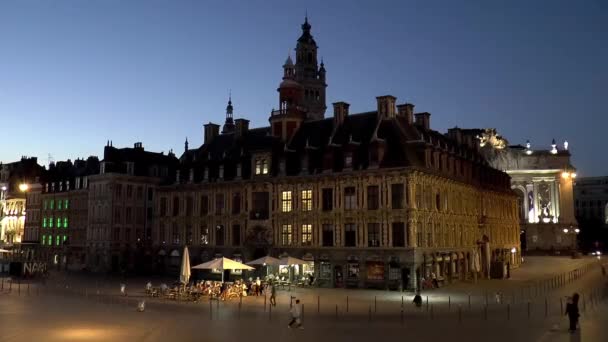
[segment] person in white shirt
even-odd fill
[[[301,310],[300,301],[298,298],[295,303],[290,310],[291,315],[292,319],[288,325],[288,328],[292,328],[293,324],[295,323],[297,328],[302,329],[303,329],[301,317]]]

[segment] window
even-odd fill
[[[292,243],[292,226],[289,224],[285,224],[283,225],[282,226],[281,235],[281,239],[282,245],[291,245]]]
[[[179,244],[180,242],[180,236],[178,227],[177,223],[173,223],[172,230],[172,240],[173,244]]]
[[[167,215],[167,198],[165,197],[161,197],[160,202],[160,216],[162,217]]]
[[[232,205],[232,213],[235,214],[239,214],[241,211],[241,196],[239,192],[233,194]]]
[[[402,222],[393,222],[392,225],[392,239],[393,247],[405,247],[405,224]]]
[[[209,241],[209,231],[207,226],[205,225],[201,225],[200,230],[200,244],[203,245],[208,245]]]
[[[217,225],[216,228],[216,245],[219,246],[223,246],[225,243],[225,230],[223,225]]]
[[[368,223],[368,246],[371,247],[379,247],[380,245],[380,224],[378,223]]]
[[[148,196],[148,201],[152,201],[153,199],[153,190],[152,188],[148,188],[148,192],[147,190]]]
[[[367,204],[368,210],[378,210],[379,208],[379,187],[377,186],[368,186],[367,189]]]
[[[356,228],[356,224],[350,223],[346,224],[345,223],[345,228],[344,239],[345,237],[344,243],[345,247],[356,247],[356,232],[357,234]]]
[[[62,226],[62,222],[60,217],[57,217],[56,226],[57,228],[61,228]]]
[[[62,200],[58,200],[57,203],[57,210],[62,210]]]
[[[117,198],[120,198],[122,193],[122,186],[121,184],[117,184],[115,189],[115,193]]]
[[[50,210],[54,210],[54,201],[52,198],[50,201]]]
[[[64,209],[67,210],[69,209],[69,201],[70,200],[66,199],[64,201]]]
[[[292,210],[292,192],[290,191],[283,191],[281,196],[282,204],[282,212],[291,212]]]
[[[437,211],[441,210],[441,201],[440,194],[437,192],[435,196],[435,203],[436,201],[435,205]]]
[[[173,199],[173,216],[177,216],[179,215],[180,207],[180,202],[179,197],[175,196]]]
[[[125,216],[126,223],[128,224],[132,223],[132,209],[131,207],[127,207],[126,209]]]
[[[133,192],[132,194],[133,190],[132,185],[127,185],[126,188],[127,198],[132,198]]]
[[[186,227],[186,244],[191,245],[193,241],[193,235],[192,228],[191,224],[187,224]]]
[[[137,189],[137,198],[138,200],[142,200],[143,198],[143,188],[142,186],[138,186]]]
[[[233,225],[232,228],[232,245],[235,246],[240,246],[241,244],[241,230],[240,225]]]
[[[301,191],[302,201],[302,211],[311,211],[312,209],[312,190],[303,190]]]
[[[48,206],[48,202],[49,201],[45,200],[43,202],[43,209],[46,210],[47,210]]]
[[[392,184],[391,187],[391,199],[392,209],[402,209],[405,207],[404,198],[404,185],[402,184]]]
[[[115,207],[114,212],[114,221],[116,222],[120,222],[121,218],[120,212],[120,208],[119,207]]]
[[[186,198],[186,216],[190,217],[191,215],[192,217],[193,207],[193,198],[189,196],[187,197]]]
[[[46,235],[42,235],[42,245],[45,245],[46,243]]]
[[[207,215],[208,213],[209,207],[209,203],[208,196],[204,195],[202,197],[201,195],[200,210],[200,214],[203,215]]]
[[[68,218],[66,217],[64,217],[63,222],[63,226],[64,228],[68,228]]]
[[[334,244],[334,232],[333,225],[331,224],[323,224],[322,227],[322,246],[327,247],[332,247]]]
[[[253,192],[252,195],[253,202],[253,206],[251,214],[251,219],[259,219],[261,220],[268,219],[269,215],[269,192]]]
[[[45,228],[47,227],[47,218],[45,217],[43,217],[42,227]]]
[[[116,241],[120,240],[120,230],[118,229],[114,229],[113,233],[113,237],[114,241]]]
[[[51,216],[49,219],[49,228],[53,228],[53,221],[55,219]]]
[[[215,199],[215,204],[216,214],[218,215],[223,213],[224,205],[224,194],[216,194]]]
[[[355,187],[346,187],[344,190],[344,207],[347,211],[348,210],[356,209],[357,205],[356,204],[356,194]]]
[[[322,189],[322,210],[325,211],[329,211],[333,210],[333,189],[331,188],[326,188]]]
[[[347,152],[345,156],[344,165],[345,168],[352,168],[352,154],[349,152]]]
[[[302,245],[308,246],[312,244],[312,225],[310,224],[303,224],[302,227],[302,241],[301,239]]]
[[[255,160],[255,174],[258,175],[264,175],[268,174],[269,169],[268,166],[268,160],[264,158],[259,158]]]
[[[56,244],[56,246],[59,246],[60,244],[60,237],[58,234],[55,238]]]

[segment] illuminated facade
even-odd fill
[[[429,278],[432,272],[444,281],[471,278],[474,270],[487,277],[496,264],[518,266],[520,252],[517,198],[511,189],[509,175],[491,167],[478,152],[476,140],[461,141],[450,135],[441,134],[430,129],[430,113],[415,113],[413,104],[396,104],[396,98],[391,95],[376,97],[377,110],[352,115],[346,102],[333,103],[333,117],[319,118],[318,106],[311,106],[307,77],[311,80],[325,78],[325,67],[317,68],[315,44],[306,20],[296,50],[296,56],[314,55],[293,62],[289,57],[283,66],[283,79],[279,87],[279,109],[270,111],[269,127],[250,129],[246,119],[234,119],[232,101],[228,104],[224,127],[211,123],[205,124],[203,145],[190,150],[187,143],[172,185],[159,186],[155,200],[152,245],[159,269],[177,270],[183,246],[187,245],[194,263],[222,255],[246,261],[269,254],[277,256],[288,254],[309,261],[296,274],[314,274],[318,285],[391,288],[420,288],[422,278]]]
[[[522,247],[529,252],[549,252],[553,251],[557,253],[576,249],[577,235],[580,231],[574,214],[573,183],[577,176],[576,169],[572,166],[567,141],[560,147],[553,141],[549,149],[533,149],[529,141],[525,146],[519,145],[509,146],[507,141],[498,135],[494,129],[484,130],[462,130],[463,134],[476,137],[480,143],[480,151],[492,166],[505,172],[511,176],[511,185],[518,197],[518,208],[522,231]]]

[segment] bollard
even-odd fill
[[[458,310],[458,322],[461,323],[462,321],[462,310],[461,305],[459,305]]]
[[[545,319],[548,315],[548,302],[546,296],[545,299]]]
[[[346,311],[348,314],[349,310],[349,298],[347,295],[346,300]]]
[[[584,292],[582,295],[583,307],[583,311],[586,312],[586,302]]]
[[[531,304],[528,300],[527,307],[527,315],[529,319],[530,317],[531,312],[530,308]]]
[[[21,283],[19,278],[18,283],[18,295],[20,295],[20,285]]]
[[[451,296],[448,296],[448,310],[451,311]]]
[[[563,298],[560,297],[560,316],[563,312],[564,314],[563,303]]]
[[[402,326],[404,323],[404,308],[402,304],[400,314],[400,320]]]
[[[337,321],[338,318],[338,306],[336,303],[335,310],[335,317]]]
[[[318,296],[317,305],[318,303],[317,308],[317,312],[320,313],[320,296]]]
[[[427,294],[426,299],[426,310],[428,313],[429,309],[429,299]]]
[[[470,311],[471,309],[471,296],[469,293],[468,298],[468,307]]]
[[[403,311],[404,305],[404,297],[402,294],[401,299],[401,307]]]
[[[27,288],[27,294],[29,297],[30,293],[30,284],[28,281]]]
[[[372,314],[371,305],[369,306],[368,315],[368,321],[371,322],[372,318]]]

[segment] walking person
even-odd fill
[[[432,282],[432,286],[435,288],[439,288],[439,286],[436,274],[433,271],[431,274]]]
[[[420,294],[420,292],[416,292],[416,294],[413,299],[413,303],[417,306],[415,307],[421,307],[422,305],[422,298]]]
[[[120,292],[122,296],[126,296],[126,284],[122,283],[120,286]]]
[[[273,282],[271,282],[269,283],[270,297],[270,303],[271,305],[276,307],[276,288]]]
[[[578,304],[578,297],[579,299],[577,292],[572,297],[568,297],[567,302],[566,308],[565,315],[567,315],[569,319],[569,330],[571,333],[575,332],[578,322],[579,315]]]
[[[295,323],[297,328],[302,329],[303,329],[301,317],[301,309],[300,300],[296,298],[296,303],[294,304],[290,310],[291,316],[292,318],[289,324],[288,323],[288,328],[292,328],[293,324]]]

